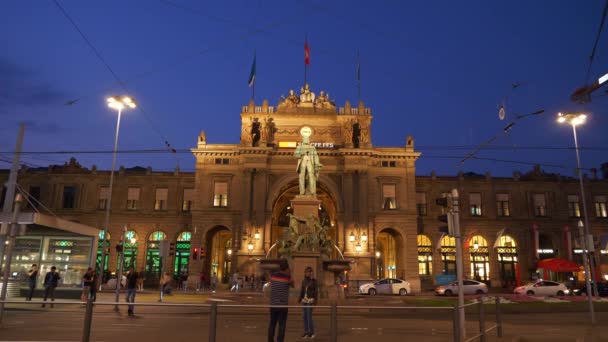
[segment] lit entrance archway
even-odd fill
[[[207,248],[208,254],[207,267],[210,277],[215,273],[220,281],[224,283],[228,283],[230,276],[232,254],[236,252],[232,247],[232,233],[227,227],[219,226],[210,230],[207,234]]]
[[[273,207],[271,230],[271,242],[273,243],[282,238],[283,232],[283,228],[289,226],[289,218],[286,214],[293,214],[293,209],[290,202],[295,196],[299,194],[299,187],[296,179],[286,185],[281,189],[280,194],[274,202]],[[337,209],[335,202],[322,182],[317,183],[317,184],[317,197],[321,202],[318,211],[318,216],[322,224],[331,228],[328,231],[328,238],[335,242],[335,230],[336,222],[335,220]],[[276,257],[276,251],[279,250],[274,248],[272,257]]]
[[[499,239],[497,244],[499,248],[497,248],[500,276],[504,286],[511,286],[515,285],[516,280],[517,268],[517,248],[515,240],[511,236],[507,235],[502,235]]]
[[[174,273],[180,277],[188,275],[190,253],[191,243],[191,233],[188,231],[184,231],[178,235],[177,240],[175,251],[174,269]]]
[[[101,265],[101,261],[102,257],[103,249],[106,248],[106,252],[104,266],[104,271],[108,270],[109,263],[110,247],[111,245],[110,240],[111,236],[109,232],[108,231],[107,238],[106,240],[105,238],[105,247],[104,244],[104,230],[100,228],[99,235],[96,262],[96,269],[98,269]]]
[[[128,270],[129,267],[136,269],[136,262],[137,258],[138,246],[137,242],[138,238],[135,231],[131,230],[125,234],[125,241],[123,250],[124,254],[124,259],[123,270]]]
[[[146,258],[145,273],[146,271],[146,279],[150,278],[156,280],[160,279],[160,266],[161,268],[160,257],[159,242],[163,240],[167,240],[167,236],[164,232],[160,231],[156,231],[151,233],[147,241]]]
[[[403,240],[400,234],[392,228],[388,228],[383,230],[378,234],[376,242],[376,250],[381,253],[377,259],[377,269],[379,278],[393,278],[404,277],[404,274],[398,274],[398,268],[403,271],[399,253],[404,247]]]
[[[427,279],[431,278],[432,274],[432,246],[431,241],[429,237],[425,235],[419,234],[417,237],[418,261],[419,269],[419,274],[422,279]]]
[[[449,275],[456,275],[456,247],[455,238],[445,235],[441,240],[440,244],[440,248],[442,265],[442,274]]]
[[[477,235],[472,237],[469,241],[470,262],[471,270],[470,277],[478,281],[482,281],[486,282],[489,281],[489,274],[490,270],[489,265],[489,253],[487,240],[479,235]]]

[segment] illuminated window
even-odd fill
[[[440,244],[441,248],[442,268],[442,274],[449,274],[456,275],[456,260],[455,256],[456,252],[456,247],[455,238],[445,235],[441,240]]]
[[[227,207],[228,205],[228,183],[226,182],[215,182],[214,185],[214,199],[213,206],[216,207]]]
[[[422,192],[417,192],[416,195],[416,204],[418,216],[427,216],[427,212],[426,193]]]
[[[596,217],[603,218],[604,218],[608,217],[607,204],[606,196],[594,196],[595,207]]]
[[[470,193],[469,196],[469,202],[470,212],[471,216],[481,216],[482,214],[481,199],[481,194],[479,193]]]
[[[166,188],[157,188],[156,191],[155,203],[154,208],[155,211],[166,210],[167,208],[168,189]]]
[[[133,188],[129,187],[128,190],[127,206],[127,210],[137,210],[138,208],[138,202],[140,198],[140,188]]]
[[[183,195],[182,210],[183,212],[187,212],[191,211],[195,195],[195,190],[193,189],[184,189]]]
[[[392,209],[396,209],[396,186],[393,184],[385,184],[382,186],[383,198],[383,209],[388,210]]]
[[[498,193],[500,194],[496,194],[497,216],[502,217],[508,217],[510,216],[509,195],[510,194],[504,193]]]
[[[431,241],[429,237],[425,235],[417,235],[418,260],[419,270],[419,275],[424,276],[432,276],[432,248]]]
[[[577,195],[568,195],[568,207],[569,217],[576,218],[581,217],[581,214],[579,200],[579,196]]]
[[[101,210],[105,210],[107,206],[109,198],[109,187],[101,187],[99,190],[98,205],[97,209]]]
[[[547,216],[546,213],[546,199],[545,194],[535,194],[533,195],[534,215],[538,217],[543,217]]]
[[[487,240],[479,235],[477,235],[472,237],[469,241],[470,263],[471,271],[470,278],[480,281],[488,281],[490,269],[489,268],[489,252]]]

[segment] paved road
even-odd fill
[[[170,307],[166,306],[140,307],[136,309],[137,315],[134,319],[127,316],[125,307],[121,307],[121,313],[114,312],[112,306],[101,306],[95,309],[91,341],[208,341],[209,309],[205,307]],[[409,340],[426,341],[452,341],[451,311],[440,310],[429,312],[406,310],[397,311],[393,309],[374,310],[362,309],[357,310],[341,309],[339,313],[339,340],[351,342],[385,342]],[[0,330],[0,341],[79,341],[82,337],[84,307],[78,304],[58,305],[53,309],[28,306],[24,304],[8,305],[4,325]],[[505,315],[505,338],[501,339],[492,336],[486,341],[582,341],[582,337],[587,336],[586,341],[608,341],[604,327],[608,319],[608,313],[598,313],[598,319],[601,324],[595,331],[586,324],[587,317],[583,312],[562,314]],[[217,341],[244,341],[248,342],[265,341],[268,318],[267,309],[253,308],[234,308],[220,307],[217,326]],[[203,302],[211,299],[233,304],[259,302],[259,297],[242,294],[237,296],[226,294],[211,298],[207,296],[176,296],[168,298],[168,302]],[[327,309],[315,309],[316,341],[329,341],[329,317]],[[301,315],[298,309],[290,309],[287,330],[287,341],[298,341],[302,331]],[[477,328],[474,316],[470,314],[467,326],[469,337]],[[157,297],[153,294],[139,295],[139,302],[155,303]],[[110,301],[114,296],[103,294],[99,300]],[[488,326],[493,323],[489,318]]]

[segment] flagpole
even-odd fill
[[[361,91],[360,82],[360,61],[359,48],[357,51],[357,82],[358,98],[358,102],[361,102],[361,94],[360,89]]]
[[[304,50],[305,48],[305,52],[304,67],[305,65],[304,72],[304,85],[308,84],[307,83],[307,68],[309,61],[310,56],[309,53],[309,47],[307,37],[307,33],[305,36],[305,45]]]

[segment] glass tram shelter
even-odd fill
[[[81,292],[81,278],[88,267],[94,267],[98,238],[98,229],[78,223],[40,213],[19,213],[18,223],[26,227],[22,234],[16,238],[12,253],[10,275],[8,283],[8,296],[13,297],[26,294],[27,286],[27,272],[33,264],[37,264],[39,271],[35,297],[40,297],[43,292],[43,282],[46,274],[52,266],[56,266],[61,278],[55,293],[57,298],[66,298],[79,297]],[[2,269],[7,259],[2,248]],[[4,218],[0,216],[1,223]],[[4,273],[0,272],[0,276]]]

